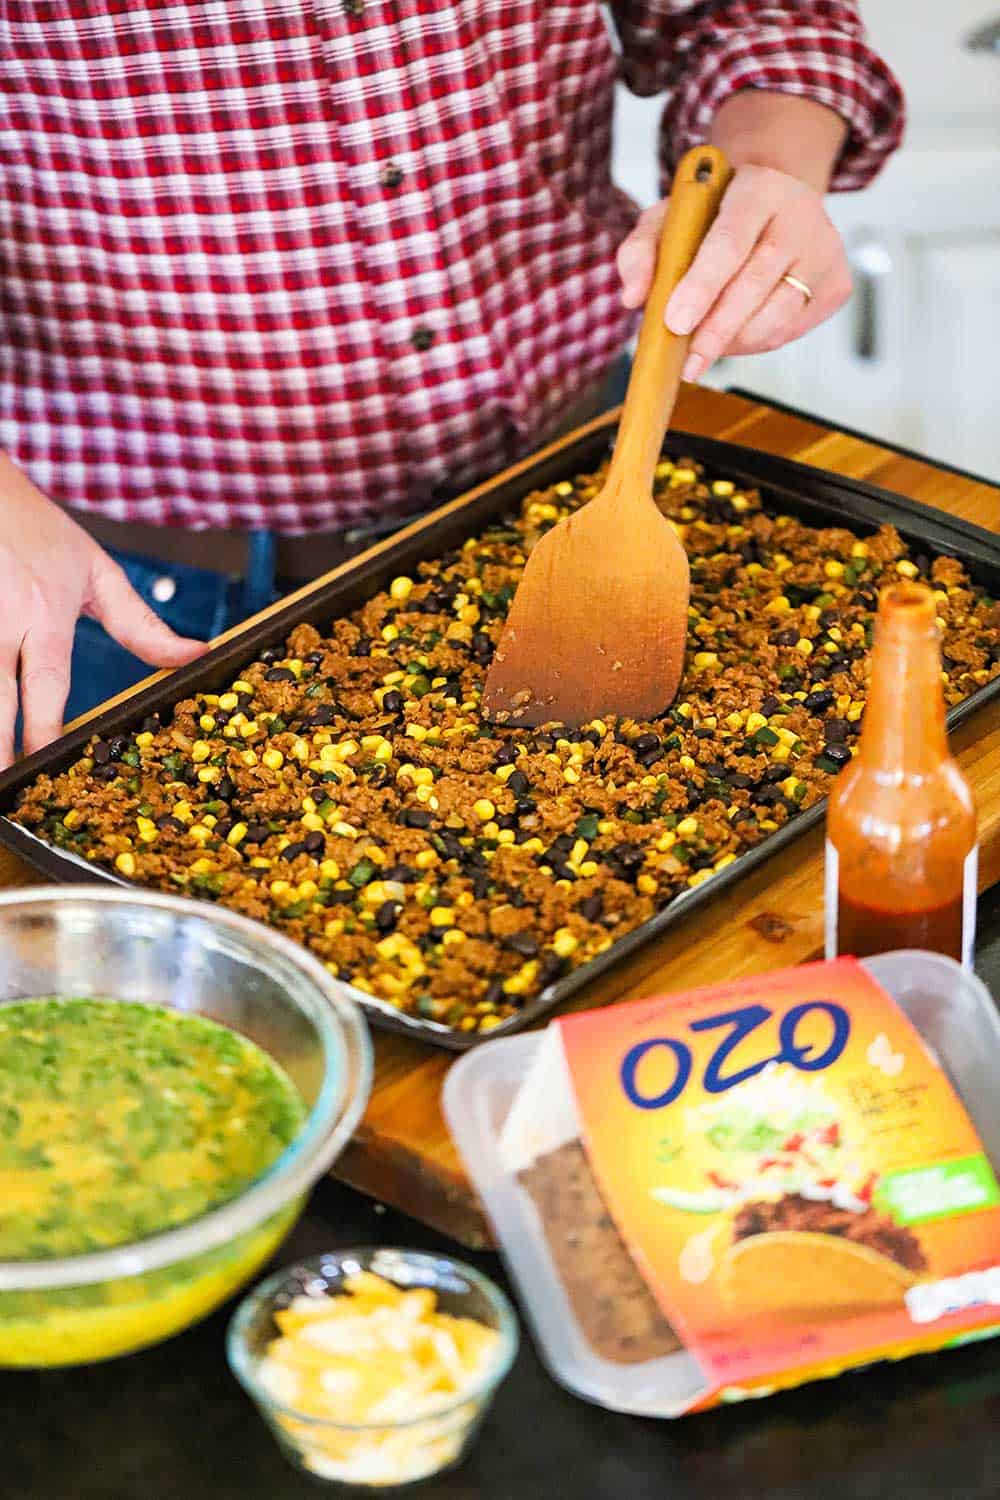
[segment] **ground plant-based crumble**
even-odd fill
[[[598,492],[604,471],[527,495],[518,516],[400,579],[324,636],[302,624],[222,692],[181,701],[167,722],[149,718],[133,734],[91,742],[84,757],[61,775],[38,777],[13,816],[42,837],[139,883],[216,901],[275,926],[307,945],[336,975],[407,1013],[466,1031],[488,1031],[569,969],[589,960],[819,800],[857,748],[878,588],[898,576],[927,579],[935,589],[943,638],[946,702],[952,706],[1000,673],[1000,611],[954,559],[914,555],[890,525],[867,537],[764,512],[759,497],[682,460],[658,465],[654,492],[689,552],[692,580],[688,650],[680,693],[667,713],[648,724],[608,716],[577,728],[498,729],[480,721],[480,691],[528,550],[539,535]]]

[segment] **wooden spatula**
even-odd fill
[[[705,146],[687,152],[677,170],[659,248],[654,282],[646,305],[610,468],[602,491],[582,509],[551,530],[533,548],[484,686],[484,716],[515,728],[555,721],[576,726],[604,713],[647,719],[660,714],[674,698],[682,671],[688,620],[689,570],[683,547],[652,498],[652,479],[676,398],[690,339],[674,336],[664,324],[664,311],[674,289],[688,269],[716,213],[732,172],[721,151]]]

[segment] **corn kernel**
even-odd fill
[[[824,573],[827,578],[832,579],[840,579],[843,575],[845,570],[843,563],[836,559],[830,559],[824,565]]]
[[[516,842],[516,835],[514,829],[502,829],[497,832],[496,839],[499,844],[512,844]]]
[[[219,696],[218,706],[225,711],[230,712],[238,707],[238,698],[235,692],[229,691]]]
[[[303,827],[309,831],[320,831],[324,829],[325,825],[323,818],[317,813],[304,813],[301,820]]]
[[[532,837],[519,846],[523,852],[533,854],[542,852],[545,847],[544,842],[539,837]]]
[[[308,742],[304,739],[300,737],[293,742],[291,752],[295,759],[301,762],[307,762],[311,757],[311,751]]]
[[[665,831],[658,839],[656,843],[656,849],[660,852],[667,852],[673,847],[677,840],[677,836],[675,832],[671,831]]]
[[[791,751],[789,746],[785,744],[779,744],[770,751],[770,758],[774,761],[780,763],[785,763],[790,759]]]
[[[211,733],[216,727],[217,721],[213,715],[206,713],[200,716],[198,722],[201,729],[207,733]]]
[[[638,891],[643,894],[652,895],[656,893],[658,888],[658,884],[656,880],[652,875],[646,874],[640,874],[636,883]]]
[[[485,839],[490,840],[495,840],[500,832],[499,825],[493,820],[482,825],[481,831]]]
[[[381,636],[385,642],[390,643],[398,639],[400,633],[398,627],[391,623],[382,627]]]
[[[72,829],[78,826],[82,820],[82,814],[76,809],[71,809],[64,817],[62,821],[66,828]]]
[[[284,756],[282,752],[275,748],[269,748],[263,752],[261,759],[262,763],[269,769],[274,770],[280,769],[284,763]]]
[[[695,888],[699,886],[712,876],[713,871],[707,868],[704,868],[693,873],[687,880],[688,887]]]
[[[454,920],[454,912],[453,908],[444,906],[436,906],[431,909],[430,916],[430,921],[432,926],[448,926],[452,924]]]
[[[240,753],[240,760],[242,764],[248,768],[254,768],[258,763],[258,757],[256,752],[250,748]]]
[[[128,852],[123,852],[116,857],[115,864],[116,869],[122,874],[129,877],[133,876],[136,872],[136,861],[134,855]]]
[[[269,888],[271,896],[279,900],[288,896],[292,891],[291,883],[286,880],[279,879],[272,882]]]
[[[762,714],[758,712],[751,712],[746,719],[746,730],[748,734],[752,734],[767,725],[767,718]]]
[[[764,608],[764,613],[774,615],[782,615],[790,612],[791,608],[790,602],[786,596],[780,595],[772,599],[768,603]]]
[[[198,776],[199,781],[205,784],[216,784],[221,780],[222,774],[220,767],[210,766],[204,766],[199,769]]]
[[[864,705],[860,703],[855,703],[847,711],[846,717],[851,722],[857,722],[862,716],[864,709]]]
[[[445,946],[456,946],[466,942],[466,934],[458,929],[449,929],[443,936],[442,941]]]
[[[696,653],[693,659],[693,663],[696,668],[702,669],[719,666],[719,659],[717,653],[710,651]]]
[[[392,581],[389,592],[392,599],[401,602],[407,600],[412,592],[414,585],[412,578],[401,576]]]
[[[425,849],[418,852],[414,859],[414,863],[417,868],[424,869],[430,868],[437,863],[439,857],[435,850],[431,849]]]
[[[420,742],[424,741],[427,737],[429,732],[427,728],[419,724],[413,723],[409,723],[406,727],[405,733],[407,737]]]
[[[336,835],[344,838],[355,839],[359,836],[358,829],[346,821],[338,820],[333,823],[331,831]]]
[[[153,743],[154,737],[153,733],[149,731],[143,731],[135,736],[135,740],[136,746],[142,749],[148,748]]]
[[[695,760],[690,755],[682,754],[679,758],[679,764],[683,769],[690,770],[695,768],[696,764]]]
[[[199,740],[194,742],[191,748],[191,760],[197,764],[208,760],[212,753],[211,747],[207,742]]]
[[[563,927],[555,932],[551,946],[553,950],[559,957],[564,958],[571,956],[578,946],[578,940],[570,929]]]
[[[580,780],[580,773],[572,766],[567,766],[563,771],[563,780],[570,784],[577,784]]]
[[[340,878],[340,868],[338,863],[334,859],[327,858],[322,861],[319,867],[321,877],[328,880],[336,880]]]
[[[697,833],[698,829],[698,820],[692,817],[686,817],[679,822],[676,827],[676,833],[681,837],[688,837]]]
[[[318,886],[313,880],[308,878],[299,883],[297,890],[297,897],[304,900],[314,898],[318,893]]]
[[[712,493],[719,498],[728,498],[733,495],[735,486],[732,482],[725,480],[717,480],[712,485]]]
[[[899,559],[895,565],[895,569],[898,574],[908,579],[912,579],[918,576],[919,571],[915,565],[907,559]]]
[[[496,814],[496,808],[492,801],[485,798],[481,798],[476,801],[473,806],[473,811],[477,817],[483,822],[487,822],[493,819]]]
[[[324,926],[324,934],[328,937],[335,937],[339,936],[343,933],[345,924],[342,918],[333,918],[326,922]],[[336,966],[334,966],[334,972],[336,972]]]

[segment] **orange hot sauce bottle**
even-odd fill
[[[837,779],[829,798],[826,862],[826,956],[849,954],[859,957],[905,948],[933,949],[971,966],[975,924],[977,881],[976,813],[970,787],[948,750],[935,599],[927,585],[901,582],[882,591],[877,618],[871,676],[858,754]]]

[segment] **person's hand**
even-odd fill
[[[133,590],[121,568],[77,525],[4,456],[0,455],[0,576],[4,581],[4,604],[0,616],[0,770],[12,763],[19,676],[25,751],[38,750],[60,734],[69,686],[70,661],[75,623],[82,613],[100,622],[118,642],[153,667],[176,667],[192,660],[206,649],[203,642],[182,638],[171,631]]]
[[[696,382],[723,355],[742,355],[771,351],[803,335],[835,313],[851,295],[851,277],[841,237],[827,215],[821,194],[798,177],[768,166],[744,165],[736,171],[717,216],[691,268],[675,290],[666,308],[666,325],[677,335],[692,335],[683,377]],[[661,203],[645,211],[617,253],[625,306],[641,307],[650,289],[666,204]],[[782,278],[792,274],[812,289],[812,301]]]

